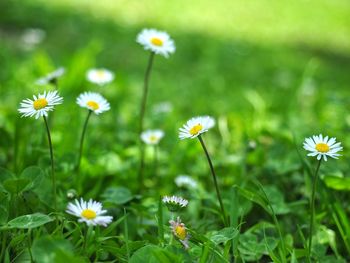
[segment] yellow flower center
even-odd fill
[[[86,209],[81,212],[81,216],[89,220],[95,219],[96,217],[96,212],[90,209]]]
[[[315,147],[318,152],[325,153],[329,151],[330,149],[330,148],[327,144],[323,143],[319,143],[315,145],[317,146]]]
[[[103,78],[105,74],[105,71],[103,70],[98,70],[96,73],[98,78]]]
[[[154,45],[159,46],[163,46],[163,40],[160,39],[156,37],[154,37],[151,39],[151,43]]]
[[[39,110],[44,108],[48,105],[48,101],[44,98],[40,98],[36,100],[35,99],[33,106],[35,110]]]
[[[157,136],[153,135],[152,134],[149,138],[150,141],[154,143],[157,142],[158,139]]]
[[[187,234],[186,235],[186,230],[184,226],[180,225],[178,225],[177,227],[176,225],[175,231],[176,235],[179,239],[183,240],[185,239]]]
[[[99,104],[93,101],[88,101],[87,104],[87,106],[91,108],[93,110],[98,110],[99,108]]]
[[[198,125],[194,125],[190,130],[191,131],[189,131],[191,135],[197,135],[203,128],[204,127],[200,124],[196,124]]]

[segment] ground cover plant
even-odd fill
[[[289,3],[274,0],[250,1],[184,1],[76,1],[11,0],[0,2],[0,203],[0,262],[350,262],[349,177],[349,135],[350,32],[350,5],[346,0],[296,1]]]

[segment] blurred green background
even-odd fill
[[[94,116],[89,125],[83,167],[90,176],[104,175],[118,185],[128,181],[137,172],[133,168],[137,161],[137,117],[145,68],[149,56],[135,41],[137,33],[147,26],[167,31],[176,42],[177,52],[168,59],[157,56],[151,78],[146,124],[146,128],[162,128],[167,134],[162,144],[160,176],[172,179],[179,173],[188,173],[198,177],[206,175],[206,164],[202,158],[198,158],[201,148],[193,141],[180,142],[177,138],[177,129],[191,116],[209,114],[219,120],[215,131],[207,135],[210,150],[216,155],[216,165],[223,168],[222,180],[229,185],[240,177],[231,176],[241,172],[240,164],[249,142],[257,143],[257,151],[250,162],[260,174],[260,168],[276,169],[283,174],[298,161],[295,145],[300,148],[304,137],[321,132],[338,137],[346,146],[350,146],[348,135],[350,120],[349,110],[350,56],[350,2],[346,0],[303,0],[289,1],[271,0],[229,1],[187,0],[165,1],[62,0],[58,1],[30,0],[20,1],[6,0],[0,2],[0,88],[2,101],[0,108],[1,145],[0,165],[18,171],[31,164],[36,164],[46,151],[45,135],[42,122],[19,117],[17,109],[21,100],[51,87],[43,87],[35,84],[36,79],[60,66],[66,67],[66,74],[60,79],[59,88],[66,102],[55,110],[52,131],[57,156],[63,178],[71,176],[69,172],[78,147],[77,142],[86,113],[75,104],[75,98],[82,92],[88,90],[100,92],[111,102],[112,110],[98,117]],[[92,67],[106,67],[116,73],[116,80],[106,88],[99,88],[85,81],[85,72]],[[41,43],[29,45],[23,41],[23,35],[29,27],[43,29],[46,35]],[[150,187],[160,183],[158,190],[174,187],[167,180],[158,182],[152,179],[147,182]],[[152,159],[152,151],[147,158]]]
[[[59,210],[64,211],[68,201],[67,190],[73,187],[74,170],[82,127],[87,112],[75,103],[76,97],[83,91],[99,91],[111,104],[111,110],[98,116],[93,115],[88,126],[81,169],[84,186],[82,196],[109,203],[104,192],[110,186],[123,188],[128,194],[128,200],[114,200],[109,212],[118,219],[123,215],[122,206],[126,205],[132,214],[129,223],[143,217],[154,230],[129,228],[132,239],[138,234],[141,240],[153,240],[156,224],[154,219],[159,195],[180,194],[190,200],[189,212],[183,216],[186,224],[203,233],[217,228],[217,205],[207,164],[197,140],[178,140],[178,129],[191,117],[205,114],[213,116],[218,124],[204,136],[216,168],[226,207],[244,217],[242,232],[270,219],[261,207],[245,199],[240,198],[233,202],[234,184],[244,188],[250,179],[256,178],[263,184],[278,215],[284,232],[293,236],[296,248],[303,248],[295,221],[305,230],[308,223],[308,198],[310,194],[310,180],[304,159],[314,164],[302,148],[303,138],[320,133],[337,137],[344,147],[343,156],[339,161],[331,160],[321,168],[321,179],[340,200],[318,193],[318,220],[329,229],[333,244],[339,243],[341,255],[348,255],[341,240],[332,204],[343,208],[341,216],[348,229],[350,175],[348,171],[350,139],[350,0],[344,0],[191,0],[98,0],[0,0],[0,166],[19,174],[26,167],[35,165],[49,171],[49,155],[43,121],[32,118],[21,118],[17,110],[21,100],[54,87],[35,85],[37,79],[61,66],[66,67],[66,74],[59,79],[59,90],[65,101],[50,116],[58,181]],[[152,147],[146,150],[146,198],[139,199],[129,192],[136,193],[139,158],[137,126],[144,74],[149,54],[135,41],[137,34],[144,28],[155,28],[167,31],[175,41],[177,50],[169,59],[156,56],[151,78],[145,128],[162,128],[166,135],[160,145],[158,175],[154,176]],[[24,214],[47,211],[50,206],[50,189],[47,185],[38,189],[40,200],[21,202],[10,205],[15,212],[8,217],[13,219],[17,213]],[[91,67],[104,67],[116,73],[116,80],[103,89],[87,82],[84,74]],[[200,191],[180,192],[173,180],[179,174],[189,174],[201,184]],[[40,29],[39,37],[33,37],[31,29]],[[344,243],[349,242],[345,234]]]

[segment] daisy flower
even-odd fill
[[[170,54],[175,52],[175,46],[174,42],[166,32],[160,31],[153,29],[144,29],[138,34],[137,39],[137,43],[141,44],[144,48],[145,50],[149,50],[155,53],[155,54],[159,54],[167,58]]]
[[[88,202],[84,201],[81,197],[80,202],[79,202],[76,198],[75,203],[70,203],[68,204],[66,212],[77,217],[79,217],[78,222],[84,222],[88,225],[94,225],[92,226],[99,225],[106,226],[110,223],[112,222],[113,218],[112,216],[106,216],[102,215],[107,212],[106,210],[102,210],[102,204],[99,202],[93,201],[91,198]]]
[[[41,78],[36,81],[36,84],[41,85],[45,85],[49,83],[55,83],[59,77],[60,77],[65,73],[65,69],[62,67],[59,68],[53,72],[52,72]]]
[[[27,99],[23,100],[20,104],[20,108],[18,110],[21,114],[22,112],[22,117],[31,117],[35,116],[36,120],[37,119],[43,116],[47,116],[48,115],[48,111],[52,111],[53,110],[55,105],[57,105],[62,104],[63,100],[63,98],[59,96],[57,91],[52,91],[46,92],[46,90],[43,94],[39,94],[38,96],[33,95],[33,100],[29,99]]]
[[[187,175],[180,175],[175,178],[175,184],[179,187],[198,188],[197,187],[197,182],[189,176]]]
[[[179,137],[182,141],[182,139],[190,138],[194,138],[205,132],[206,132],[215,125],[215,121],[212,117],[208,116],[198,116],[200,117],[195,117],[188,120],[186,124],[184,124],[182,128],[179,129]]]
[[[162,200],[164,204],[168,207],[169,211],[174,212],[178,211],[178,210],[187,206],[188,204],[188,200],[181,198],[183,197],[174,196],[168,197],[170,196],[164,196]]]
[[[85,92],[81,94],[80,94],[77,99],[76,101],[78,105],[84,108],[86,108],[92,111],[97,115],[106,111],[110,110],[110,105],[106,99],[101,95],[99,93],[89,92]]]
[[[178,216],[176,221],[172,220],[169,221],[170,227],[172,231],[174,236],[181,242],[185,249],[188,249],[189,247],[189,246],[188,242],[190,237],[189,234],[188,234],[184,223],[182,223],[180,217],[179,218]]]
[[[113,81],[114,79],[114,73],[108,70],[103,68],[97,69],[94,68],[87,71],[86,76],[87,80],[91,82],[101,86],[109,83]]]
[[[161,130],[147,130],[141,133],[141,138],[143,142],[149,145],[157,145],[164,136],[164,132]]]
[[[311,152],[307,155],[310,156],[317,156],[317,160],[321,160],[322,156],[325,162],[326,160],[327,162],[327,157],[338,159],[338,156],[342,156],[337,152],[342,151],[343,147],[341,147],[341,143],[340,142],[336,143],[336,138],[330,138],[327,136],[323,137],[321,133],[319,136],[315,135],[309,138],[306,138],[303,144],[303,148],[308,151],[310,151]]]

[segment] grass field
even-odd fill
[[[236,1],[181,0],[160,1],[65,0],[57,1],[31,0],[20,1],[6,0],[0,2],[0,169],[0,262],[188,262],[348,262],[350,253],[349,159],[350,101],[350,3],[346,0],[302,0],[290,1],[266,0]],[[144,129],[163,129],[165,135],[158,148],[158,163],[154,163],[154,148],[145,145],[144,192],[139,192],[139,108],[149,54],[136,41],[136,36],[144,28],[154,28],[167,31],[175,42],[176,52],[167,59],[156,55],[150,78]],[[61,66],[67,71],[59,80],[58,89],[65,102],[49,114],[57,179],[57,211],[54,210],[52,193],[49,150],[43,121],[32,118],[21,118],[18,109],[21,101],[45,90],[54,90],[51,85],[42,86],[35,84],[36,80]],[[321,165],[316,194],[316,210],[311,257],[308,252],[310,210],[309,206],[317,160],[309,157],[303,147],[304,138],[321,133],[336,138],[345,147],[339,160],[331,159]],[[216,121],[215,127],[203,135],[215,168],[224,204],[230,221],[227,226],[221,220],[223,215],[218,202],[210,171],[200,144],[197,140],[178,140],[178,130],[190,117],[210,114]],[[88,227],[65,212],[68,202],[81,197],[102,202],[114,221],[107,227]],[[75,169],[86,112],[75,103],[77,96],[84,91],[100,92],[109,102],[112,110],[97,116],[93,115],[89,120],[79,174]],[[159,200],[163,195],[179,195],[189,200],[189,205],[179,213],[190,235],[188,250],[183,248],[178,236],[173,236],[168,223],[173,215]],[[105,87],[99,87],[85,80],[87,69],[103,66],[115,73],[115,80]],[[30,46],[23,41],[23,33],[30,28],[38,28],[46,32],[42,42]],[[199,184],[195,189],[177,187],[173,180],[180,174],[188,174]],[[14,218],[41,212],[36,226]]]

